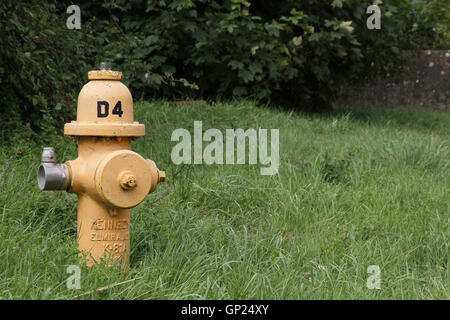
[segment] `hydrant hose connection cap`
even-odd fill
[[[97,167],[95,175],[95,185],[98,193],[103,200],[110,206],[118,208],[131,208],[137,205],[144,200],[153,186],[157,184],[154,171],[143,157],[133,151],[127,150],[118,150],[111,153],[102,160]]]

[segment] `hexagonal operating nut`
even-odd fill
[[[111,70],[112,66],[111,62],[101,62],[100,65],[100,70]]]
[[[119,175],[119,182],[121,186],[124,190],[129,190],[135,188],[137,185],[137,179],[136,177],[131,171],[127,170],[122,172]]]

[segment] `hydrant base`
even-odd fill
[[[81,254],[86,256],[86,262],[88,266],[101,262],[101,260],[106,260],[107,266],[116,260],[121,260],[126,264],[128,263],[130,247],[130,236],[129,232],[130,224],[130,209],[119,209],[106,207],[101,203],[93,199],[87,195],[83,194],[79,195],[78,214],[78,241]]]

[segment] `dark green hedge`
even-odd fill
[[[98,2],[80,2],[82,17],[82,30],[70,30],[66,28],[67,8],[71,3],[64,1],[15,1],[5,0],[0,3],[0,35],[2,43],[0,50],[0,87],[3,102],[1,130],[23,124],[35,131],[62,128],[62,123],[74,117],[76,95],[86,81],[87,70],[96,68],[101,59],[113,62],[114,69],[124,71],[125,80],[135,98],[165,98],[174,99],[242,96],[279,103],[302,109],[323,110],[329,108],[336,95],[350,82],[363,82],[398,71],[400,51],[404,48],[444,48],[448,41],[449,0],[429,1],[417,1],[413,7],[409,1],[395,0],[380,4],[383,13],[381,30],[368,30],[366,9],[373,1],[351,0],[256,1],[237,0],[219,1],[207,0],[191,1],[187,0],[155,1],[121,0]]]

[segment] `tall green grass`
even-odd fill
[[[135,119],[146,125],[146,136],[133,143],[133,149],[156,162],[167,173],[167,180],[141,204],[132,210],[131,227],[131,263],[129,271],[110,270],[101,265],[89,269],[82,267],[80,290],[66,289],[66,267],[77,262],[76,237],[76,196],[65,192],[42,192],[37,188],[36,173],[42,148],[51,140],[61,162],[76,158],[76,143],[56,136],[37,142],[23,140],[14,145],[0,145],[0,298],[5,299],[93,299],[423,299],[449,299],[448,253],[449,249],[449,163],[450,113],[422,110],[366,109],[340,110],[328,115],[309,115],[266,108],[249,101],[198,105],[175,105],[167,103],[138,103],[135,108]],[[260,165],[174,165],[170,160],[171,149],[177,143],[169,141],[174,128],[186,128],[192,132],[194,119],[203,121],[203,129],[216,128],[224,132],[228,128],[263,128],[280,130],[280,175],[260,176]],[[366,287],[368,265],[378,265],[381,270],[381,290]],[[109,289],[95,290],[110,285]]]

